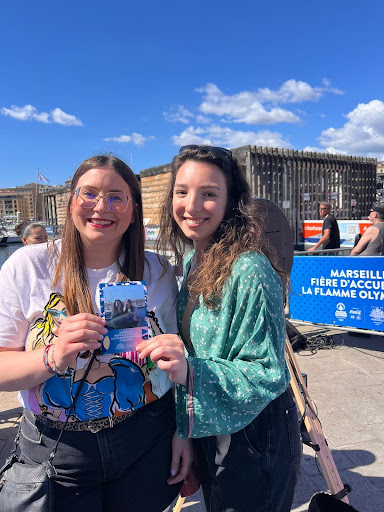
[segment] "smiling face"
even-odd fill
[[[193,241],[196,252],[204,251],[209,244],[211,239],[224,217],[227,204],[228,193],[225,177],[220,168],[210,163],[187,160],[178,170],[173,192],[173,217],[185,236]]]
[[[122,311],[123,309],[123,303],[119,300],[115,300],[114,303],[114,309],[119,310],[117,311]]]
[[[90,187],[96,190],[99,196],[105,196],[110,192],[117,192],[125,194],[130,198],[126,211],[122,213],[112,212],[108,209],[105,198],[101,197],[93,208],[83,208],[77,204],[76,194],[73,195],[70,209],[70,213],[74,224],[79,233],[86,253],[90,250],[94,252],[98,248],[102,248],[110,254],[114,254],[119,244],[122,237],[129,227],[134,222],[132,196],[129,186],[117,172],[109,168],[93,168],[86,172],[81,176],[76,184],[76,188],[81,187]]]

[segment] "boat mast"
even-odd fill
[[[39,170],[37,167],[36,182],[36,186],[35,199],[34,216],[34,221],[36,222],[38,221],[37,216],[37,202],[38,188],[38,184]]]

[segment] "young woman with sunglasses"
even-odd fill
[[[200,146],[187,146],[172,160],[170,184],[162,212],[161,239],[173,248],[176,264],[180,264],[188,247],[192,249],[184,260],[184,275],[178,301],[178,325],[183,340],[173,335],[164,335],[144,342],[138,347],[141,357],[151,356],[176,384],[177,428],[183,438],[196,438],[196,449],[207,512],[290,512],[299,467],[301,450],[297,412],[289,387],[289,375],[284,358],[285,324],[283,305],[285,277],[276,267],[263,236],[263,211],[251,198],[245,175],[231,152],[223,148]]]
[[[148,307],[163,332],[177,333],[175,309],[177,288],[172,269],[152,253],[145,253],[141,195],[137,179],[126,163],[112,156],[96,156],[83,162],[73,176],[62,241],[27,247],[13,254],[3,265],[0,276],[0,390],[21,390],[21,400],[24,407],[19,445],[24,462],[42,462],[47,460],[67,418],[75,393],[90,362],[92,353],[100,348],[100,342],[106,333],[105,320],[100,317],[99,283],[145,280],[148,292]],[[97,355],[83,385],[53,461],[57,474],[54,478],[54,510],[75,512],[89,510],[96,512],[118,511],[161,512],[171,503],[178,493],[191,459],[190,446],[175,433],[175,416],[171,382],[165,372],[136,352],[121,354]]]

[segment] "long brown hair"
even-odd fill
[[[173,190],[179,168],[187,161],[204,162],[217,166],[222,172],[226,180],[228,195],[226,211],[223,220],[212,237],[210,244],[206,250],[196,278],[190,286],[190,292],[202,297],[206,306],[213,310],[222,294],[224,285],[231,273],[233,262],[243,253],[253,251],[266,255],[285,284],[287,275],[277,267],[274,252],[263,235],[267,212],[264,204],[260,201],[254,201],[251,197],[250,188],[246,179],[244,170],[230,152],[226,153],[218,148],[210,150],[209,146],[187,148],[174,158],[171,164],[171,177],[165,199],[162,205],[159,236],[157,245],[157,249],[162,252],[166,251],[170,247],[174,253],[176,266],[182,265],[183,258],[187,247],[193,247],[193,242],[185,236],[173,217]]]
[[[62,237],[61,250],[53,282],[54,287],[62,276],[65,305],[68,314],[72,315],[83,312],[95,312],[92,304],[82,243],[80,235],[74,224],[70,211],[71,204],[75,193],[78,181],[85,173],[94,168],[104,168],[113,170],[119,174],[128,185],[132,196],[134,221],[123,235],[117,250],[116,257],[119,273],[118,280],[142,280],[144,271],[144,231],[141,194],[138,181],[132,170],[121,160],[116,157],[108,155],[98,155],[85,160],[77,169],[72,179],[71,186],[71,193],[68,201],[66,218]],[[121,263],[120,255],[124,255]]]

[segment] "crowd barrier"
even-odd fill
[[[304,258],[300,256],[295,256],[290,277],[291,287],[289,298],[289,315],[292,321],[299,323],[309,323],[361,331],[371,331],[379,335],[384,335],[384,258],[380,256],[316,256]]]

